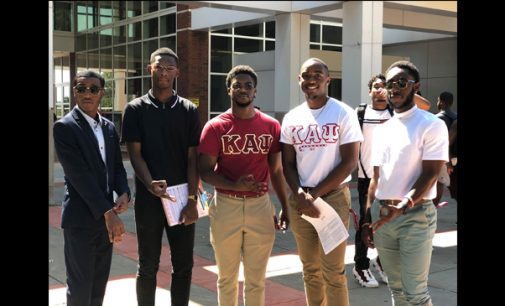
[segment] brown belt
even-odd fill
[[[384,200],[379,200],[379,203],[382,205],[396,205],[401,202],[401,200],[397,200],[388,199]]]
[[[348,183],[345,183],[341,184],[336,188],[321,196],[322,197],[329,195],[331,193],[342,190],[343,189],[346,187],[348,187]],[[302,190],[307,193],[308,193],[316,187],[309,187],[301,186]]]
[[[266,194],[259,195],[261,194],[252,195],[248,195],[232,194],[231,194],[223,192],[217,192],[220,194],[226,196],[230,198],[238,199],[242,200],[250,198],[257,198],[262,196]]]

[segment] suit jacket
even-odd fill
[[[63,168],[65,175],[65,192],[62,211],[62,228],[73,227],[96,228],[105,224],[104,213],[113,207],[113,191],[120,195],[126,192],[130,194],[126,173],[122,160],[118,135],[112,122],[102,117],[102,128],[105,144],[106,166],[103,161],[98,146],[98,142],[89,124],[80,111],[75,108],[53,125],[53,132],[56,152]]]

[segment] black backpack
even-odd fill
[[[363,129],[363,126],[364,116],[366,108],[369,105],[366,103],[360,103],[356,111],[361,130]],[[359,162],[360,164],[366,179],[369,179],[367,175],[364,167],[361,160],[361,150],[359,150]],[[388,110],[391,116],[393,116],[394,113],[392,108],[391,108],[389,104],[387,106],[387,110]]]

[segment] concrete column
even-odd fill
[[[304,96],[299,87],[297,78],[300,68],[304,61],[309,58],[310,24],[310,16],[297,13],[284,13],[276,16],[275,66],[275,103],[274,110],[278,119],[284,115],[289,110],[304,101]]]
[[[364,103],[369,101],[368,89],[367,85],[368,81],[373,74],[380,73],[382,68],[382,52],[383,2],[379,1],[344,1],[343,6],[343,42],[342,65],[342,100],[353,107],[357,107],[360,103]]]
[[[48,15],[49,19],[48,26],[48,39],[49,43],[48,58],[49,92],[48,101],[49,105],[48,118],[48,127],[49,143],[48,154],[49,190],[50,200],[51,202],[52,193],[54,186],[54,142],[52,130],[53,123],[54,105],[54,74],[53,45],[53,1],[49,1],[48,10]]]

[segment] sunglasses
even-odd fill
[[[404,89],[407,87],[409,83],[413,83],[411,84],[417,83],[413,80],[409,80],[405,79],[402,78],[395,82],[389,81],[388,80],[385,84],[385,88],[386,90],[390,90],[395,86],[400,89]]]
[[[82,94],[86,92],[87,91],[89,91],[91,94],[96,95],[103,89],[99,87],[94,85],[93,85],[90,87],[86,87],[83,85],[78,85],[74,87],[73,87],[76,91],[78,94]]]

